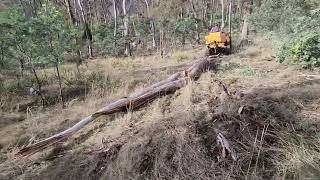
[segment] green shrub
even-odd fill
[[[240,72],[241,76],[246,77],[254,77],[252,76],[259,78],[267,78],[268,76],[269,71],[263,70],[259,70],[255,69],[249,65],[245,65],[241,70]]]
[[[99,54],[101,55],[120,54],[124,52],[125,48],[125,39],[126,38],[122,37],[121,30],[117,31],[116,37],[115,38],[113,32],[114,34],[113,24],[105,24],[101,25],[98,25],[93,28],[94,33],[93,38],[93,45],[96,49]]]
[[[281,42],[276,49],[276,57],[278,62],[283,63],[288,59],[290,59],[291,55],[290,53],[290,49],[288,45],[288,44],[292,43],[288,40],[285,40]]]
[[[312,32],[304,31],[294,36],[296,37],[291,40],[292,41],[285,42],[278,48],[277,53],[277,58],[281,63],[286,62],[284,63],[294,64],[298,65],[304,68],[310,68],[319,67],[320,65],[320,33],[318,32]]]
[[[241,72],[240,72],[242,76],[254,76],[256,73],[255,69],[253,69],[250,65],[246,65],[245,68],[244,66],[242,70],[241,68]]]
[[[305,0],[265,0],[265,2],[261,4],[261,7],[257,7],[253,12],[251,18],[250,18],[255,28],[262,31],[276,31],[279,33],[290,33],[295,32],[296,25],[300,22],[300,18],[306,16],[308,13],[308,7]]]
[[[292,52],[294,62],[296,62],[300,64],[304,67],[310,68],[319,66],[320,64],[320,33],[318,32],[302,32],[293,43],[291,47],[291,54]]]

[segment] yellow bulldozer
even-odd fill
[[[205,37],[205,43],[208,48],[209,54],[209,55],[226,54],[230,54],[231,52],[231,38],[230,33],[226,33],[222,31],[218,31],[220,32],[211,32],[206,36]]]

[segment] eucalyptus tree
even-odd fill
[[[40,57],[48,63],[54,66],[56,71],[59,84],[59,92],[60,102],[64,108],[63,85],[59,66],[64,63],[64,58],[66,54],[71,52],[74,50],[71,48],[75,47],[74,40],[74,36],[77,36],[77,31],[70,25],[66,22],[62,11],[61,11],[51,3],[47,3],[49,4],[44,4],[36,20],[36,25],[39,37],[41,40],[38,45],[39,49],[42,53],[41,53]]]

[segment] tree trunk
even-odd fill
[[[93,56],[92,40],[92,38],[90,38],[87,40],[87,44],[88,48],[87,46],[88,50],[89,58],[92,58]]]
[[[200,30],[198,22],[196,24],[196,30],[197,28],[196,33],[196,42],[199,46],[200,44]]]
[[[74,15],[75,19],[75,26],[79,26],[80,25],[79,22],[79,17],[77,20],[78,10],[76,5],[78,1],[79,0],[73,0],[74,8],[74,13],[75,17]]]
[[[88,6],[87,4],[88,8],[87,17],[87,21],[89,25],[89,27],[92,27],[93,26],[92,21],[93,23],[93,17],[92,8],[90,2],[92,1],[87,1]]]
[[[79,78],[81,74],[80,69],[80,65],[79,61],[81,60],[77,60],[76,64],[77,74],[77,75]]]
[[[101,17],[100,19],[101,15],[100,12],[98,11],[97,4],[99,3],[94,0],[93,2],[94,8],[93,12],[94,10],[94,18],[96,23],[97,21],[100,25],[102,22],[100,21]]]
[[[238,12],[236,13],[238,13],[241,20],[243,19],[243,0],[237,0],[238,4],[238,9],[237,7]],[[242,27],[240,22],[239,31],[243,30],[242,29],[243,23],[242,21]]]
[[[116,1],[115,0],[111,1],[113,2],[113,6],[114,20],[114,29],[113,36],[114,40],[113,38],[114,48],[114,54],[117,54],[116,48],[117,44],[117,38],[116,40],[117,32],[117,23],[118,19],[117,21],[118,18],[116,5]]]
[[[130,20],[132,21],[132,33],[131,34],[132,36],[140,38],[140,34],[137,30],[136,26],[135,21],[134,19]]]
[[[197,18],[197,13],[196,13],[194,5],[193,0],[190,0],[190,4],[191,8],[194,18]]]
[[[77,0],[77,1],[80,11],[82,22],[83,23],[87,22],[86,21],[86,20],[83,7],[82,2],[82,0]]]
[[[253,10],[254,2],[254,0],[249,0],[249,14],[251,15]]]
[[[27,13],[25,8],[23,4],[23,1],[21,0],[19,0],[19,4],[21,7],[23,11],[23,16],[26,17]]]
[[[208,6],[208,2],[207,4],[206,0],[204,0],[202,1],[203,7],[204,11],[203,9],[203,13],[202,17],[203,15],[202,19],[203,27],[205,27],[207,20],[207,16]]]
[[[196,34],[195,39],[197,44],[200,45],[200,34],[199,21],[194,5],[193,0],[190,0],[190,2],[194,18],[196,19],[196,25],[195,23],[196,30]]]
[[[42,102],[42,106],[45,106],[45,99],[42,92],[42,85],[40,80],[35,69],[33,65],[31,65],[31,69],[32,73],[34,76],[36,80],[38,88],[38,94],[40,97]]]
[[[250,16],[252,12],[253,0],[248,1],[250,2],[245,3],[244,7],[245,11],[243,19],[244,19],[243,24],[242,30],[241,33],[241,39],[240,46],[246,45],[248,41],[249,24],[249,16]]]
[[[135,110],[153,101],[157,98],[164,95],[168,94],[173,93],[177,90],[185,86],[191,80],[197,80],[201,75],[204,72],[215,68],[216,59],[207,59],[205,58],[200,60],[195,63],[190,67],[180,72],[175,73],[165,80],[156,83],[150,86],[145,88],[141,91],[132,94],[126,97],[111,102],[107,104],[102,108],[95,112],[91,115],[82,119],[77,123],[73,126],[63,131],[29,146],[20,149],[17,155],[27,156],[33,154],[46,148],[52,145],[56,144],[65,140],[71,136],[91,122],[97,118],[103,115],[108,115],[113,114],[117,112],[126,112]]]
[[[231,21],[232,7],[232,3],[230,0],[229,4],[228,13],[228,31],[230,34],[231,35],[232,28],[231,25]]]
[[[182,38],[182,43],[181,41],[182,45],[183,50],[185,47],[186,37],[185,33],[186,35],[185,31],[183,31]]]
[[[215,0],[212,0],[211,3],[211,13],[210,17],[209,26],[212,27],[213,25],[213,14],[214,10]]]
[[[152,20],[151,24],[152,38],[152,46],[155,50],[156,48],[156,33],[154,21]]]
[[[156,36],[155,38],[156,34],[155,31],[155,27],[153,19],[153,17],[151,17],[149,6],[148,0],[145,0],[145,2],[147,10],[147,15],[150,20],[151,25],[152,37],[152,46],[154,50],[156,47]]]
[[[84,8],[83,10],[82,0],[77,0],[78,5],[80,10],[81,17],[84,29],[83,36],[83,37],[85,40],[87,47],[89,58],[92,58],[93,57],[92,42],[92,35],[90,27],[87,21],[87,18],[85,17]]]
[[[37,4],[35,0],[32,0],[32,3],[30,0],[30,6],[32,9],[32,16],[35,17],[37,16]]]
[[[229,4],[229,11],[228,9],[229,13],[228,17],[229,15],[228,20],[228,30],[230,37],[229,35],[230,39],[230,50],[232,53],[232,26],[231,21],[232,7],[232,1],[230,1]]]
[[[124,29],[125,45],[125,56],[131,56],[131,52],[129,38],[129,17],[127,12],[126,1],[127,0],[123,0],[123,10],[124,20],[123,18],[124,25]]]
[[[219,0],[217,0],[216,3],[215,8],[215,12],[218,12],[219,6]]]
[[[105,5],[106,7],[106,3],[105,0],[100,0],[100,2],[102,10],[102,16],[105,24],[106,24],[108,23],[107,18],[107,14],[106,16],[107,11]]]
[[[180,17],[178,18],[182,19],[184,15],[183,11],[183,7],[180,7]]]
[[[0,58],[0,66],[6,65],[5,64],[4,59],[5,57],[4,52],[6,47],[1,47],[3,45],[0,45],[0,51],[1,51]],[[7,52],[7,49],[6,50]]]
[[[93,38],[90,26],[87,22],[85,22],[84,27],[85,28],[84,31],[85,38],[87,46],[89,57],[90,58],[94,57],[93,56],[93,52],[92,43]]]
[[[77,24],[76,20],[75,15],[72,10],[72,6],[71,5],[70,0],[65,0],[66,9],[67,9],[69,23],[74,26],[77,26]],[[82,62],[81,61],[81,52],[79,48],[77,51],[76,49],[76,53],[78,57],[77,58],[78,62],[77,60],[76,66],[78,73],[79,76],[80,74],[79,67]],[[74,40],[76,44],[79,44],[79,38],[77,37],[76,36]]]
[[[19,58],[20,70],[20,78],[22,79],[24,76],[24,68],[25,70],[24,65],[24,60],[21,58]]]
[[[225,10],[225,23],[228,22],[229,6],[229,4],[231,0],[229,0],[225,2],[225,7],[226,5]]]
[[[76,23],[74,15],[71,8],[70,0],[65,0],[65,4],[67,9],[68,17],[68,21],[69,19],[70,24],[75,25]]]
[[[91,28],[90,28],[88,23],[87,22],[83,22],[86,23],[82,26],[84,26],[84,30],[82,38],[85,42],[86,44],[89,57],[90,58],[94,57],[93,56],[92,42],[93,38],[91,31]]]
[[[224,15],[224,0],[220,0],[221,4],[221,17],[222,15],[221,20],[221,30],[223,30],[225,26]]]
[[[244,16],[244,20],[241,33],[241,41],[244,41],[248,39],[248,20],[249,16],[248,18],[249,14],[248,16],[247,12]]]
[[[162,28],[160,28],[160,42],[159,40],[160,44],[160,55],[163,59],[164,53],[164,32]]]
[[[65,108],[65,104],[63,95],[62,80],[60,75],[59,66],[58,64],[59,60],[60,59],[56,58],[55,68],[56,68],[57,75],[59,83],[59,96],[62,107],[63,108]]]
[[[207,27],[207,20],[208,22],[207,18],[208,20],[207,14],[208,16],[208,11],[209,7],[207,6],[209,6],[207,2],[204,0],[202,2],[203,7],[201,8],[205,10],[203,10],[202,19],[202,27]]]
[[[180,40],[182,47],[183,50],[185,48],[186,36],[186,30],[183,30],[182,35],[181,42]],[[184,10],[182,6],[180,9],[180,15],[179,13],[180,19],[183,19],[184,15]]]

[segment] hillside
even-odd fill
[[[35,0],[31,1],[15,0],[1,0],[0,8],[0,180],[17,180],[54,179],[70,180],[105,179],[109,180],[144,179],[291,179],[297,180],[320,179],[320,0],[89,0]]]
[[[160,98],[137,111],[101,117],[64,143],[27,158],[15,158],[14,155],[21,145],[29,144],[38,139],[69,127],[81,118],[95,111],[107,101],[123,96],[148,84],[165,78],[174,72],[187,67],[192,62],[204,54],[203,48],[173,53],[164,58],[156,56],[117,60],[93,60],[88,63],[88,71],[103,71],[111,80],[115,77],[121,77],[119,85],[106,93],[91,91],[84,100],[77,99],[71,100],[66,109],[62,109],[58,106],[41,112],[33,112],[25,120],[1,127],[1,179],[73,179],[167,179],[176,178],[180,179],[241,178],[278,178],[282,176],[299,179],[308,177],[313,178],[317,177],[319,156],[318,148],[319,108],[320,89],[319,79],[310,79],[307,75],[320,75],[317,71],[312,72],[291,67],[275,62],[272,52],[268,47],[257,42],[253,46],[233,55],[221,57],[217,70],[204,73],[199,80],[188,85],[174,94]],[[236,154],[236,161],[232,160],[230,154],[223,155],[217,143],[217,137],[219,133],[223,134]]]

